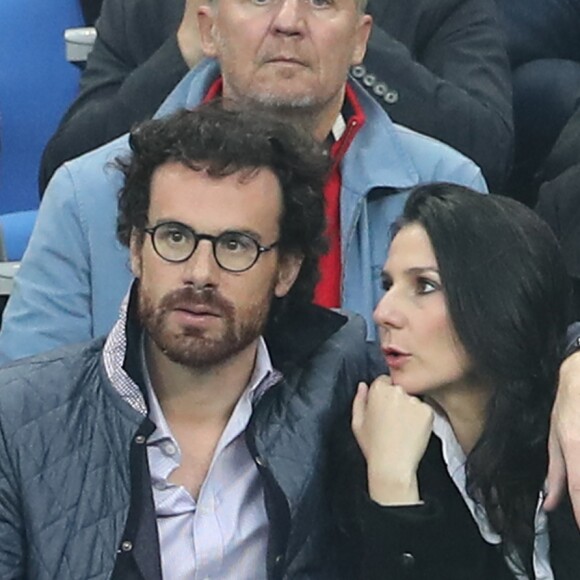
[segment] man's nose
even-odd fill
[[[185,285],[192,285],[199,289],[207,287],[216,286],[221,269],[216,260],[214,254],[212,244],[210,240],[200,240],[192,255],[183,264],[182,280]]]
[[[272,24],[275,33],[294,36],[303,34],[305,25],[305,16],[309,0],[278,0],[276,3],[277,7]]]

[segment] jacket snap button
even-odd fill
[[[263,460],[260,456],[256,456],[255,459],[256,464],[262,467],[266,466],[265,465],[265,463]]]
[[[145,443],[145,437],[142,435],[137,435],[134,440],[136,444],[141,444]]]
[[[359,79],[363,77],[366,73],[366,69],[364,65],[356,65],[351,68],[351,72],[354,77]]]
[[[364,76],[362,80],[363,84],[368,87],[372,87],[375,83],[376,79],[375,75],[369,73]]]
[[[387,85],[382,82],[378,82],[373,88],[373,92],[378,96],[382,97],[387,93],[388,89]]]
[[[396,103],[399,99],[399,95],[397,91],[395,90],[391,90],[387,91],[383,98],[388,104],[392,104]]]
[[[122,542],[121,546],[121,550],[124,552],[128,552],[132,550],[133,546],[132,542],[127,540],[126,540]]]
[[[408,569],[414,566],[415,562],[415,557],[410,553],[406,552],[401,555],[400,559],[402,568],[407,569]]]
[[[282,554],[275,557],[275,564],[280,564],[282,562],[283,558]]]

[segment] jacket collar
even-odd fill
[[[179,109],[184,107],[193,108],[201,104],[210,88],[220,75],[220,70],[216,60],[209,58],[205,58],[195,67],[189,71],[171,92],[154,115],[154,118],[160,118],[172,113]]]
[[[413,187],[419,184],[420,178],[417,168],[400,137],[401,131],[410,131],[395,124],[381,107],[360,85],[354,78],[348,79],[364,112],[366,122],[357,133],[343,160],[342,167],[343,186],[362,194],[375,188],[383,188],[404,189]]]
[[[331,310],[312,304],[296,307],[282,308],[280,302],[274,304],[270,318],[264,336],[275,368],[283,372],[291,365],[301,366],[325,342],[347,322],[347,318],[343,315]]]

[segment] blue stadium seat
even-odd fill
[[[18,256],[22,245],[21,236],[13,227],[31,227],[39,199],[37,181],[39,163],[44,146],[56,128],[61,117],[78,90],[79,69],[65,60],[64,32],[66,28],[82,25],[83,19],[78,0],[0,0],[0,36],[2,48],[0,52],[0,214],[13,214],[9,217],[3,216],[2,221],[8,235],[16,235],[18,239],[5,241],[8,248],[15,248],[11,255]],[[25,216],[17,212],[33,210]]]
[[[0,234],[5,255],[4,259],[11,261],[19,261],[22,257],[35,221],[37,210],[26,210],[18,212],[13,212],[5,214],[0,214]]]

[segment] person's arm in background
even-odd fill
[[[80,216],[73,184],[67,167],[63,167],[55,174],[39,213],[28,247],[14,281],[14,287],[3,315],[3,322],[0,331],[0,365],[16,359],[46,351],[56,347],[93,338],[93,323],[91,317],[91,289],[88,241]]]
[[[512,100],[510,73],[503,32],[498,21],[493,0],[392,0],[388,2],[370,0],[368,12],[374,16],[374,28],[363,67],[353,69],[353,73],[385,109],[394,121],[447,143],[475,161],[481,168],[492,192],[500,188],[510,168],[513,142]]]
[[[557,395],[553,410],[549,443],[549,468],[547,481],[548,493],[544,506],[549,511],[555,512],[559,505],[567,487],[577,524],[580,528],[580,321],[569,326],[567,340],[566,357],[561,366]],[[548,224],[559,241],[569,275],[572,283],[573,315],[577,317],[580,308],[578,279],[579,267],[578,236],[579,232],[578,221],[580,214],[579,198],[575,186],[580,176],[580,165],[573,165],[552,180],[542,185],[535,210]]]
[[[544,506],[546,510],[554,510],[563,496],[566,482],[576,521],[580,528],[580,321],[570,326],[568,333],[569,343],[567,351],[572,353],[564,361],[561,366],[557,396],[552,414],[552,420],[549,444],[549,467],[547,483],[548,493]]]
[[[39,187],[42,195],[52,175],[61,164],[109,141],[128,131],[136,122],[152,117],[165,98],[186,73],[201,59],[197,30],[197,8],[200,0],[105,0],[97,26],[97,38],[81,80],[81,92],[64,117],[57,131],[48,144],[44,152],[39,175]]]
[[[97,19],[100,13],[102,5],[102,0],[80,0],[81,7],[86,26],[93,26]]]

